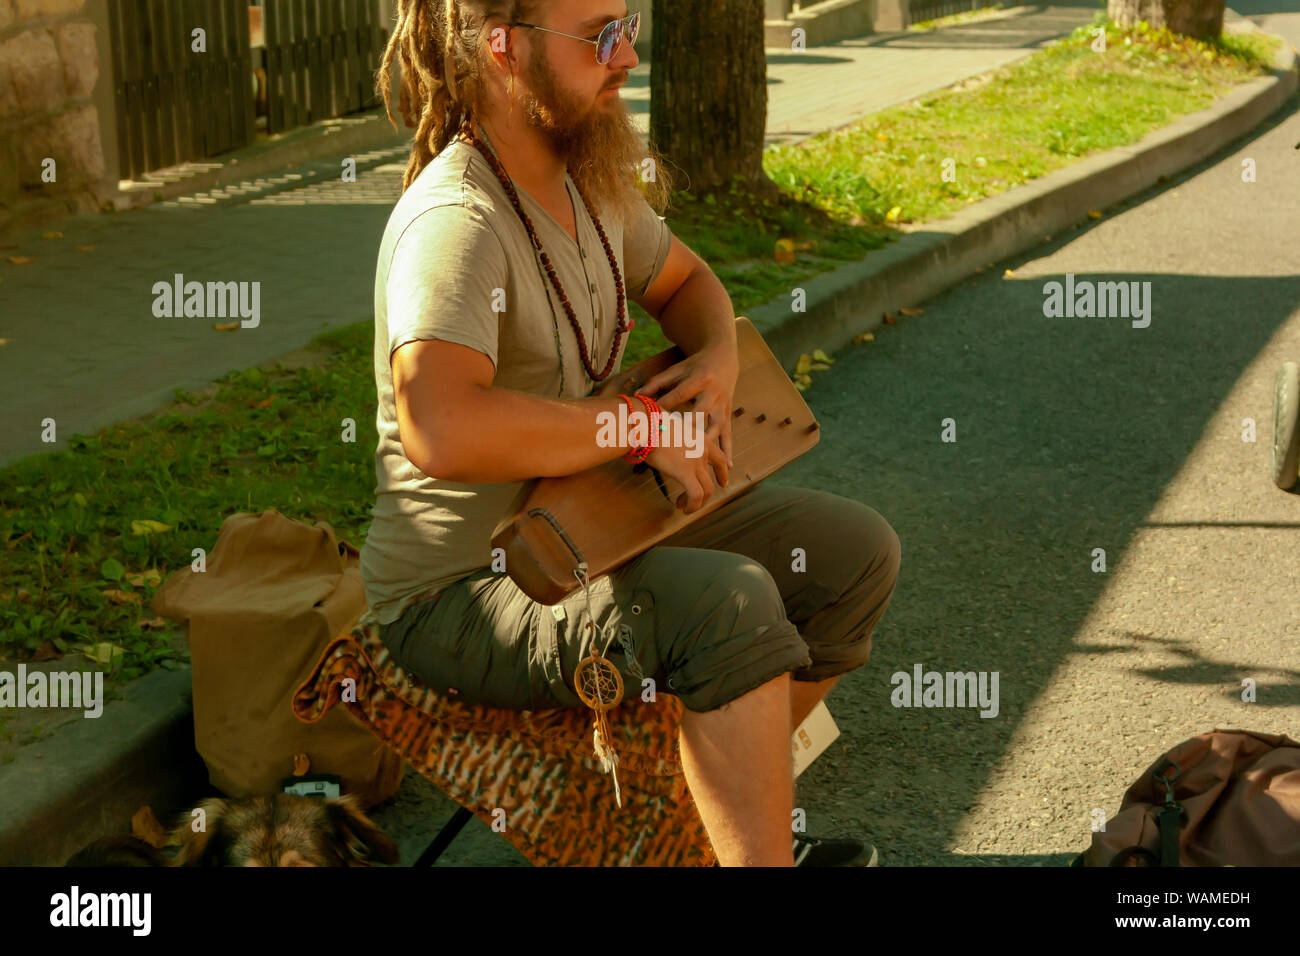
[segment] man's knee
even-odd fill
[[[831,496],[835,501],[827,521],[829,527],[833,528],[836,540],[842,542],[845,548],[856,548],[870,571],[892,580],[897,578],[901,560],[901,545],[898,535],[881,513],[866,504],[837,496]]]
[[[711,583],[721,603],[720,611],[734,616],[733,633],[744,633],[762,625],[785,621],[785,609],[780,590],[768,569],[759,562],[742,555],[727,553],[729,559],[724,562]]]
[[[876,542],[876,557],[875,562],[878,566],[881,577],[889,582],[891,587],[897,582],[901,566],[901,542],[896,532],[884,517],[873,509],[869,509],[875,517],[872,523],[874,528],[872,540]]]
[[[814,664],[794,675],[799,681],[820,681],[864,666],[869,660],[874,630],[891,602],[901,569],[901,545],[898,535],[883,516],[874,509],[860,503],[839,499],[843,504],[834,505],[843,534],[843,552],[832,573],[822,578],[816,588],[810,588],[806,599],[812,606],[799,617],[801,633],[812,651]]]
[[[669,690],[680,697],[687,709],[699,712],[714,710],[787,673],[811,662],[808,650],[796,628],[786,618],[780,590],[768,570],[757,561],[730,552],[716,552],[720,556],[685,611],[669,670]]]

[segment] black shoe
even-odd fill
[[[824,839],[795,834],[793,838],[793,850],[795,866],[826,866],[869,867],[878,865],[878,853],[872,844],[849,839]]]

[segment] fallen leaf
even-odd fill
[[[293,776],[304,776],[310,771],[310,759],[307,753],[299,752],[294,754],[293,761]]]
[[[173,526],[163,524],[157,521],[149,519],[142,520],[132,520],[132,533],[137,536],[157,532],[163,532],[171,530]]]
[[[1008,268],[1004,272],[1003,278],[1013,278],[1017,275],[1013,270]]]
[[[109,642],[101,642],[94,644],[86,644],[78,645],[78,649],[82,651],[88,659],[97,663],[108,664],[115,658],[126,654],[124,649]]]
[[[923,314],[924,310],[920,308],[905,307],[901,307],[899,311],[901,315],[911,317]]]
[[[797,361],[794,373],[796,377],[802,375],[806,374],[812,363],[812,357],[806,353],[802,353],[799,357]]]
[[[886,312],[883,316],[883,320],[885,324],[891,325],[896,324],[896,318],[890,314]]]
[[[161,848],[167,845],[167,833],[157,819],[150,806],[144,805],[132,816],[132,835],[155,848]]]
[[[49,239],[63,238],[63,234],[58,231],[47,231],[42,234],[42,238]]]
[[[882,141],[887,141],[889,137],[886,133],[881,132],[877,134],[877,140]]]
[[[136,624],[144,630],[153,630],[165,628],[168,624],[161,616],[147,619],[140,619]]]
[[[156,587],[161,583],[161,573],[155,568],[150,568],[138,573],[126,575],[126,579],[134,586],[139,587],[146,585]]]
[[[801,251],[806,251],[811,250],[814,246],[814,240],[806,240],[798,245],[797,248]]]
[[[775,245],[774,256],[776,262],[780,264],[793,264],[796,260],[794,243],[792,239],[783,238],[777,240]]]
[[[137,592],[130,592],[117,589],[106,589],[99,592],[103,595],[107,597],[115,603],[119,604],[136,603],[141,603],[141,595]]]
[[[854,336],[853,341],[856,344],[862,344],[874,341],[874,334],[869,332],[863,333]]]
[[[812,382],[811,376],[805,373],[797,376],[796,380],[806,385],[810,385]]]
[[[61,658],[63,653],[49,640],[45,640],[40,643],[33,654],[32,661],[42,661]]]
[[[828,356],[822,349],[819,348],[814,350],[812,357],[814,361],[829,364],[834,364],[834,359]]]
[[[885,218],[887,222],[897,222],[902,210],[902,206],[895,206],[888,211]]]
[[[84,252],[89,252],[94,251],[96,247],[93,245],[79,245],[75,247],[77,251]]]
[[[822,371],[829,370],[832,366],[823,362],[817,362],[810,366],[810,371]]]
[[[229,331],[237,329],[239,326],[239,322],[232,322],[230,323],[226,323],[214,324],[213,329],[217,331]]]
[[[1089,210],[1087,214],[1089,218],[1094,219],[1099,219],[1103,218],[1102,212],[1097,210]]]
[[[0,338],[0,346],[3,346],[9,343],[9,339],[5,338]]]
[[[8,260],[11,264],[18,265],[23,265],[30,264],[36,261],[34,258],[25,256],[8,256]]]
[[[795,382],[794,384],[796,389],[801,392],[805,390],[808,386],[801,382]]]
[[[266,408],[270,406],[273,400],[273,397],[268,397],[261,401],[253,402],[249,402],[249,407],[260,408]]]

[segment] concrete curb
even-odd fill
[[[207,770],[195,750],[190,667],[174,670],[159,669],[126,686],[123,699],[112,701],[99,718],[72,721],[46,740],[23,747],[12,762],[0,767],[0,854],[0,865],[62,865],[70,855],[100,836],[126,832],[127,822],[142,805],[150,805],[160,817],[183,804],[207,783]]]
[[[1286,43],[1272,76],[1251,82],[1206,110],[1188,116],[1134,144],[1091,157],[907,235],[866,259],[806,281],[808,311],[792,315],[785,297],[747,313],[783,365],[792,368],[799,354],[820,347],[830,352],[848,343],[853,335],[879,326],[882,313],[925,300],[968,277],[976,268],[1015,254],[1066,226],[1085,220],[1088,210],[1115,204],[1202,160],[1248,132],[1279,108],[1297,87],[1296,56]],[[47,740],[22,750],[11,764],[0,766],[0,865],[61,865],[73,852],[100,836],[121,832],[133,813],[145,803],[162,813],[210,790],[204,765],[195,751],[189,668],[156,671],[130,684],[100,719],[73,721]],[[268,150],[263,159],[225,165],[201,183],[195,177],[176,184],[173,196],[216,187],[297,162],[383,145],[387,139],[362,140],[379,128],[358,126],[357,133],[303,135],[300,152]]]
[[[883,313],[924,302],[970,276],[979,268],[1017,254],[1067,227],[1087,220],[1088,211],[1112,206],[1197,163],[1246,134],[1281,107],[1297,88],[1296,54],[1285,39],[1272,75],[1251,81],[1204,110],[1190,114],[1128,146],[1106,151],[976,204],[944,220],[925,224],[861,260],[800,283],[806,294],[806,312],[792,314],[788,295],[746,313],[784,367],[792,370],[800,354],[820,348],[830,353],[849,343],[854,335],[880,327]]]

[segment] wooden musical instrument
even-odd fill
[[[687,516],[675,504],[684,486],[643,463],[633,466],[620,457],[575,475],[534,479],[525,485],[493,532],[491,546],[504,549],[506,572],[524,592],[539,603],[554,605],[580,585],[575,572],[584,560],[588,579],[592,581],[624,564],[688,524],[713,511],[817,445],[820,427],[797,389],[750,321],[743,316],[736,319],[739,370],[732,411],[732,466],[726,488],[715,487],[699,510]],[[612,377],[599,392],[632,394],[654,375],[686,358],[675,346]],[[693,400],[668,411],[689,414]]]

